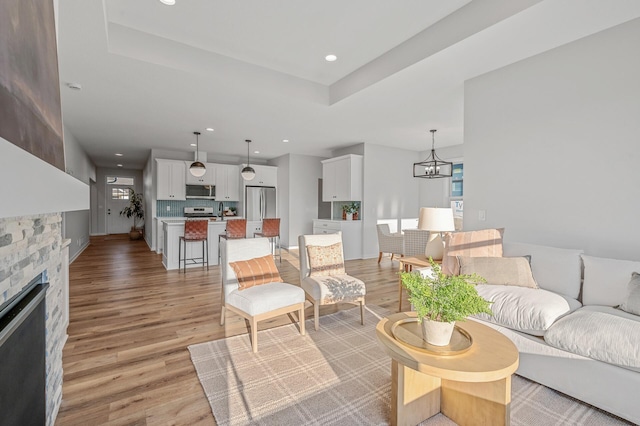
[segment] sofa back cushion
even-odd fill
[[[540,288],[570,297],[577,300],[580,293],[582,269],[581,255],[584,251],[576,249],[565,249],[524,243],[508,242],[503,242],[503,249],[504,256],[531,256],[531,267],[533,276]]]
[[[640,273],[640,262],[605,258],[582,255],[584,266],[583,305],[591,305],[614,306],[620,305],[626,298],[628,285],[632,277],[632,273],[636,272]]]

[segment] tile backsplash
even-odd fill
[[[214,214],[217,214],[220,201],[200,199],[188,199],[190,200],[180,201],[160,200],[156,201],[156,211],[157,217],[180,217],[184,216],[184,207],[214,207]],[[230,207],[236,207],[237,209],[238,202],[223,202],[223,210]],[[168,206],[170,210],[166,210]]]

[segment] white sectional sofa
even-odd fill
[[[516,344],[520,353],[520,364],[517,374],[525,377],[635,423],[640,423],[640,398],[637,393],[640,388],[640,317],[617,308],[625,299],[632,272],[640,272],[640,262],[598,258],[586,255],[580,250],[571,250],[527,244],[504,242],[503,257],[530,256],[531,270],[540,289],[503,285],[482,284],[478,286],[479,293],[488,300],[493,301],[494,316],[481,315],[476,318],[505,334]]]

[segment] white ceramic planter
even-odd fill
[[[435,346],[445,346],[449,345],[453,333],[455,322],[441,322],[423,319],[422,324],[423,339],[428,343]]]

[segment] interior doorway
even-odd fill
[[[134,188],[134,178],[130,177],[106,176],[106,215],[107,213],[106,230],[106,234],[119,234],[128,233],[133,225],[133,218],[128,218],[119,214],[123,208],[129,205],[130,193]]]

